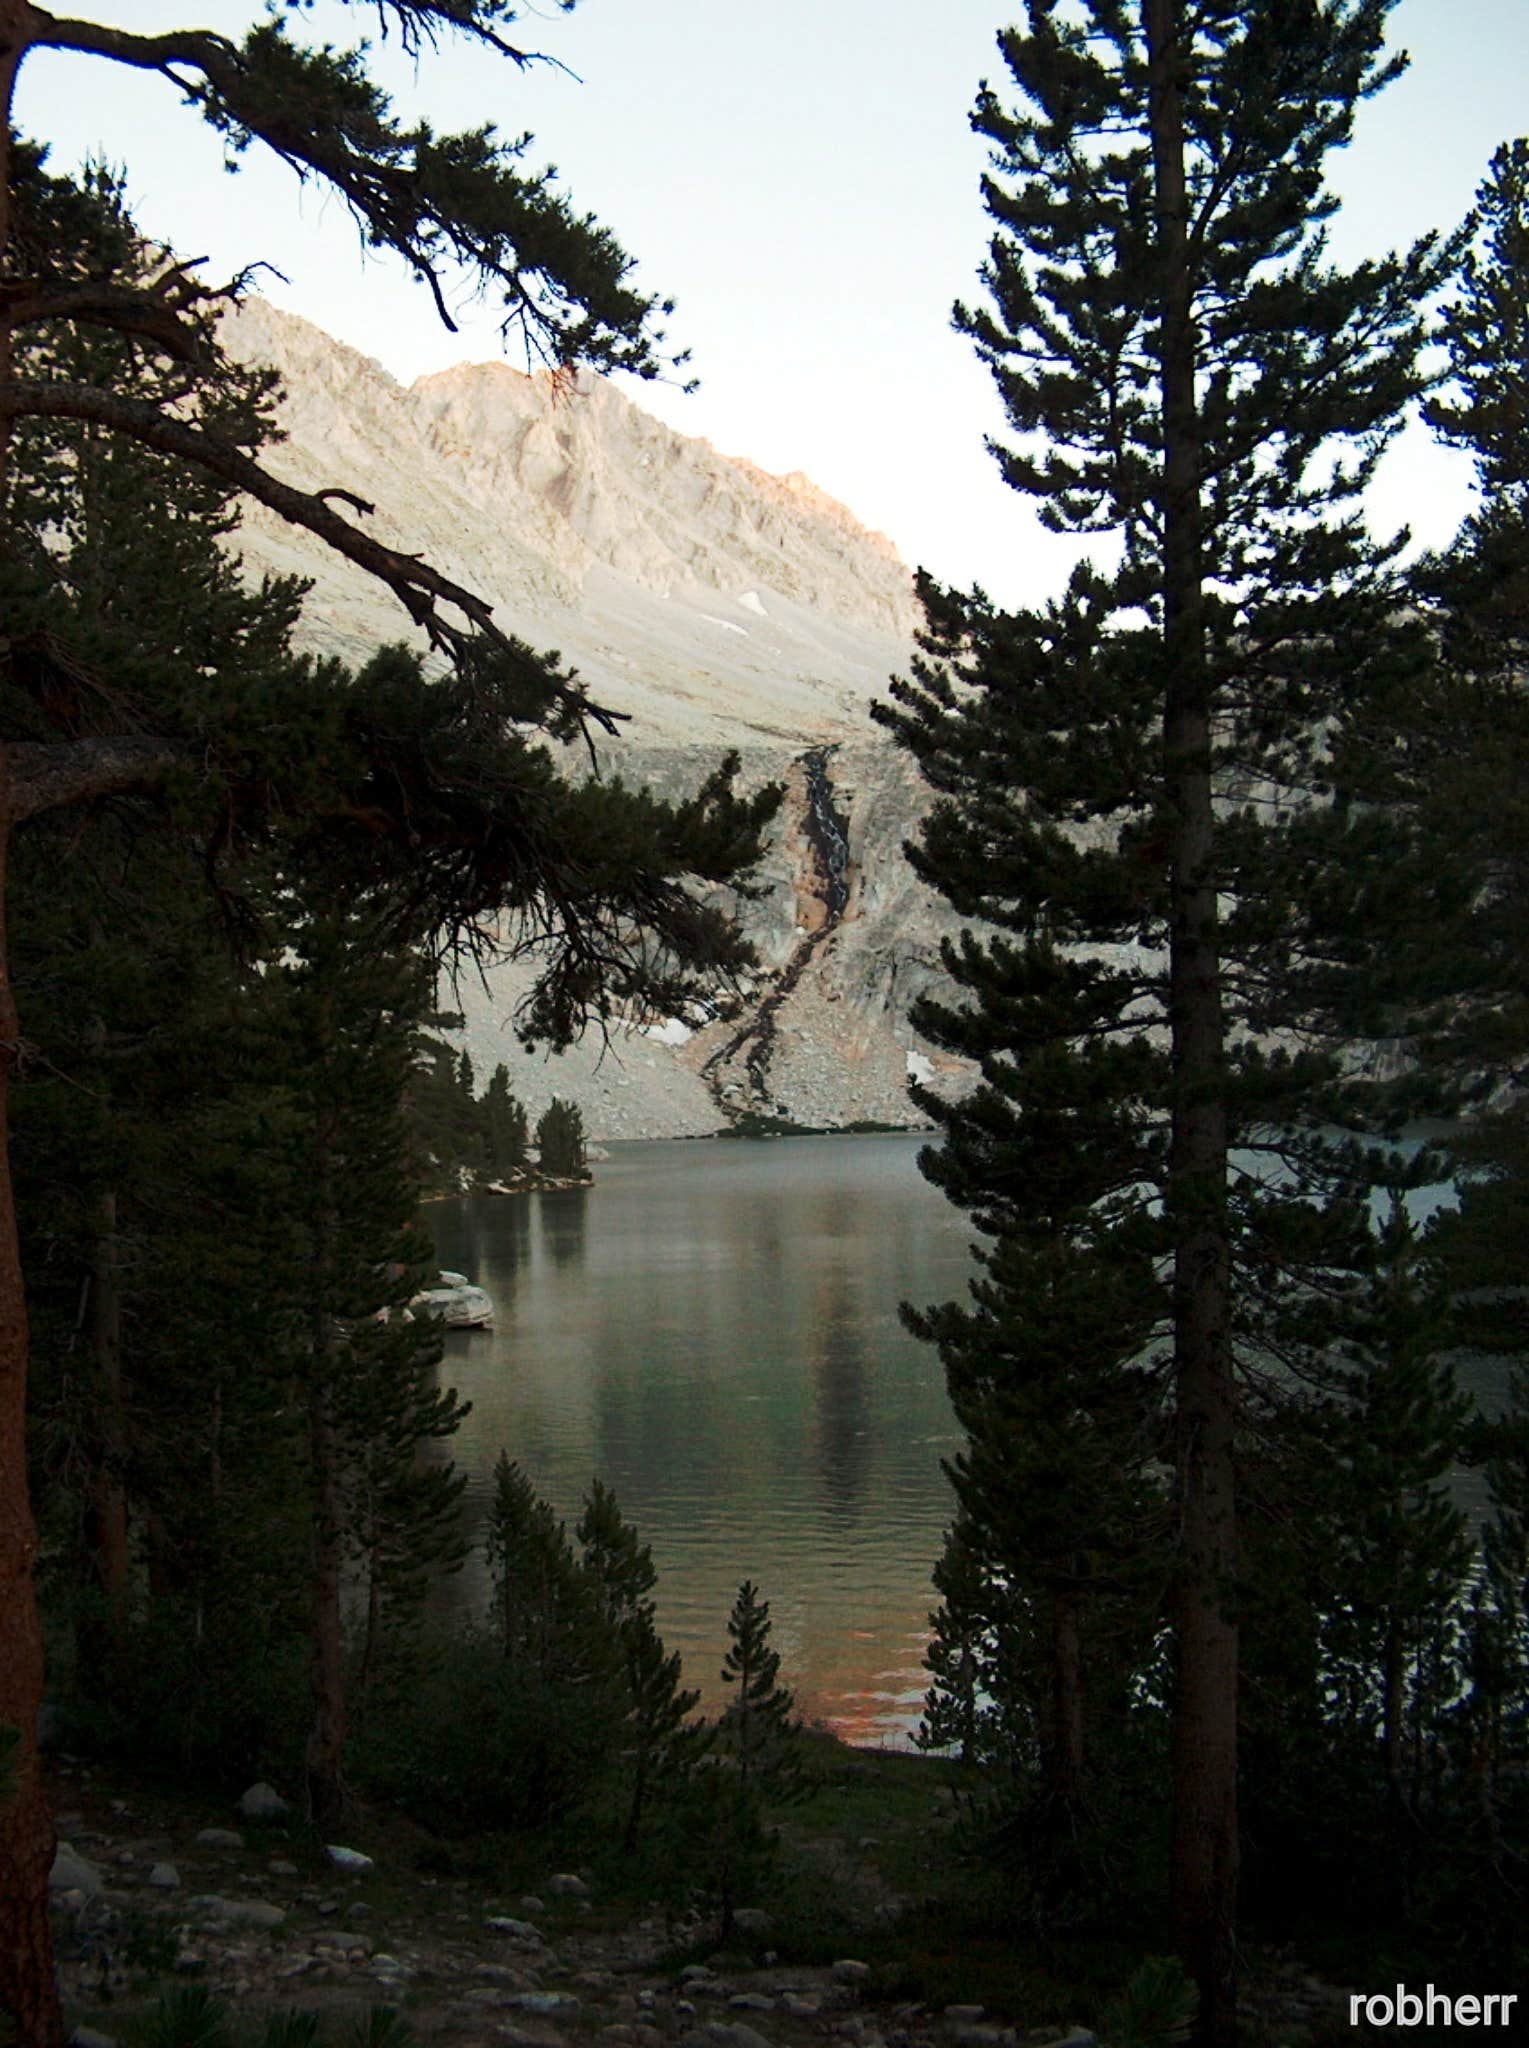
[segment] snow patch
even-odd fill
[[[765,607],[757,591],[750,589],[740,594],[738,600],[739,605],[761,617],[767,616]]]
[[[670,1046],[681,1046],[693,1035],[691,1028],[678,1018],[669,1018],[644,1027],[644,1035],[659,1043]]]
[[[747,629],[733,622],[719,618],[714,615],[702,612],[698,615],[707,621],[729,632],[747,637]]]
[[[929,1086],[936,1078],[935,1070],[928,1058],[915,1050],[909,1049],[905,1056],[905,1066],[907,1075],[910,1080],[922,1086]]]

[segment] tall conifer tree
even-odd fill
[[[1330,799],[1321,730],[1385,650],[1396,591],[1356,509],[1387,438],[1420,388],[1421,314],[1446,261],[1433,243],[1344,272],[1326,254],[1323,159],[1350,138],[1357,105],[1398,71],[1382,50],[1389,0],[1194,6],[1186,0],[1029,0],[1024,23],[999,38],[1019,103],[983,88],[973,124],[994,146],[984,197],[997,227],[984,275],[992,308],[957,314],[995,376],[1015,439],[997,452],[1004,474],[1055,531],[1111,538],[1049,608],[1001,619],[988,604],[930,593],[935,666],[898,687],[886,720],[916,755],[940,798],[912,859],[928,880],[1002,935],[947,950],[966,1009],[922,1018],[937,1041],[980,1061],[982,1085],[963,1105],[927,1105],[979,1224],[1019,1242],[1040,1276],[1048,1210],[1068,1258],[1106,1267],[1135,1248],[1137,1277],[1094,1363],[1143,1369],[1156,1326],[1171,1339],[1164,1398],[1176,1475],[1167,1543],[1175,1646],[1172,1883],[1178,1940],[1199,1986],[1201,2043],[1235,2037],[1238,1344],[1266,1320],[1256,1279],[1311,1271],[1332,1257],[1309,1222],[1254,1174],[1229,1171],[1231,1148],[1263,1144],[1297,1180],[1320,1169],[1315,1095],[1351,986],[1327,965],[1362,966],[1367,940],[1357,919],[1328,941],[1305,876],[1361,843],[1357,827]],[[1023,1121],[1037,1103],[1077,1136],[1074,1171],[1058,1142],[1032,1197]],[[1271,1034],[1300,1026],[1302,1051],[1281,1050]],[[1055,1346],[1043,1319],[1034,1340],[1042,1367]]]
[[[296,491],[261,465],[261,420],[219,413],[213,316],[228,298],[168,259],[150,282],[113,274],[11,127],[15,79],[29,51],[54,47],[158,77],[238,151],[265,149],[345,201],[370,245],[397,253],[429,289],[449,326],[448,293],[460,277],[494,292],[506,329],[552,366],[580,362],[655,376],[665,368],[657,303],[631,288],[626,252],[486,127],[451,136],[402,119],[368,76],[364,53],[302,43],[294,9],[263,18],[242,39],[190,29],[149,35],[0,0],[0,496],[8,499],[8,461],[19,421],[71,422],[87,435],[151,449],[173,466],[251,496],[315,534],[390,589],[453,673],[427,685],[418,655],[373,664],[357,692],[327,675],[292,721],[255,717],[235,744],[209,691],[166,703],[139,695],[150,674],[83,671],[69,649],[69,610],[47,549],[12,526],[4,536],[5,653],[0,672],[0,853],[12,830],[57,808],[163,787],[188,770],[224,813],[214,855],[279,792],[295,815],[340,758],[350,786],[317,806],[368,888],[393,880],[399,923],[468,946],[490,910],[517,939],[540,944],[544,971],[528,1026],[564,1041],[591,1015],[651,1006],[665,1015],[747,951],[686,884],[695,873],[721,879],[757,853],[757,829],[774,804],[735,805],[724,773],[679,807],[609,785],[570,787],[540,741],[615,729],[569,677],[510,637],[484,602],[421,559],[377,543],[346,493]],[[55,2048],[62,2036],[48,1930],[47,1877],[53,1848],[32,1737],[42,1684],[42,1647],[31,1574],[37,1545],[25,1472],[26,1315],[5,1142],[5,1095],[21,1038],[3,949],[0,953],[0,1712],[22,1730],[19,1795],[0,1820],[0,1998],[29,2048]],[[176,366],[168,388],[150,397],[106,379],[30,373],[16,337],[85,326],[118,335],[138,357]],[[524,66],[507,0],[384,0],[375,12],[414,54],[457,34]],[[315,727],[340,746],[313,745]]]
[[[572,1177],[586,1172],[586,1154],[582,1115],[577,1106],[555,1096],[536,1126],[536,1142],[540,1167],[543,1172],[560,1177]]]
[[[585,1566],[597,1588],[606,1626],[617,1647],[622,1677],[626,1745],[631,1768],[631,1792],[623,1833],[623,1847],[635,1846],[653,1780],[682,1777],[700,1752],[705,1737],[687,1724],[699,1700],[698,1691],[681,1687],[681,1654],[666,1651],[657,1629],[655,1603],[650,1596],[658,1578],[649,1547],[623,1518],[614,1492],[596,1478],[586,1499],[577,1531]]]

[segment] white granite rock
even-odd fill
[[[100,1871],[66,1841],[60,1841],[57,1845],[49,1879],[50,1889],[56,1891],[80,1891],[91,1897],[101,1890],[103,1881]]]

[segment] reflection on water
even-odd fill
[[[927,1304],[962,1294],[970,1271],[965,1222],[917,1175],[915,1138],[867,1137],[620,1145],[592,1188],[441,1204],[428,1212],[441,1261],[490,1289],[499,1313],[495,1332],[450,1334],[443,1376],[474,1404],[453,1451],[470,1476],[469,1520],[480,1521],[497,1454],[503,1447],[571,1524],[594,1474],[611,1483],[659,1564],[659,1625],[710,1705],[718,1700],[726,1617],[740,1579],[752,1575],[772,1604],[776,1643],[804,1709],[861,1742],[906,1740],[926,1687],[921,1663],[933,1593],[929,1578],[952,1507],[939,1462],[959,1440],[936,1358],[901,1327],[898,1301]],[[1504,1361],[1462,1356],[1461,1381],[1491,1413],[1505,1400]],[[454,1607],[482,1609],[486,1588],[472,1568],[442,1594]],[[1475,1514],[1483,1509],[1480,1475],[1456,1474],[1456,1493]]]
[[[428,1213],[441,1262],[489,1288],[499,1311],[495,1332],[452,1334],[442,1375],[474,1404],[453,1451],[470,1476],[469,1515],[478,1520],[501,1446],[571,1523],[593,1474],[608,1481],[655,1554],[661,1628],[710,1702],[717,1699],[726,1617],[740,1579],[752,1575],[771,1602],[776,1642],[803,1708],[862,1742],[905,1740],[925,1688],[920,1662],[933,1595],[929,1577],[952,1505],[939,1462],[958,1438],[937,1360],[900,1326],[899,1300],[928,1303],[963,1291],[969,1268],[966,1225],[916,1173],[916,1138],[865,1137],[752,1143],[727,1140],[618,1146],[591,1188],[441,1204]],[[465,1579],[452,1602],[481,1603],[482,1580]]]

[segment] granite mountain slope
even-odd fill
[[[775,477],[660,424],[598,377],[526,376],[500,363],[461,366],[402,387],[377,364],[297,318],[250,300],[225,325],[232,352],[277,367],[287,388],[273,469],[308,489],[339,485],[377,504],[373,530],[488,597],[505,627],[576,665],[596,700],[628,716],[620,737],[603,750],[602,768],[673,794],[692,786],[724,749],[738,749],[747,785],[780,779],[788,788],[757,901],[738,907],[762,963],[754,983],[703,1028],[629,1032],[550,1061],[522,1052],[509,1022],[525,976],[511,966],[460,992],[468,1042],[480,1074],[502,1059],[534,1115],[555,1092],[578,1100],[595,1138],[707,1132],[749,1113],[817,1126],[910,1121],[906,1078],[929,1060],[905,1021],[909,998],[938,974],[938,942],[949,916],[910,876],[900,849],[924,798],[915,772],[870,722],[868,705],[910,658],[917,614],[911,576],[892,547],[801,476]],[[410,627],[388,593],[311,538],[250,505],[237,542],[251,570],[294,570],[313,580],[303,631],[313,648],[357,660]]]

